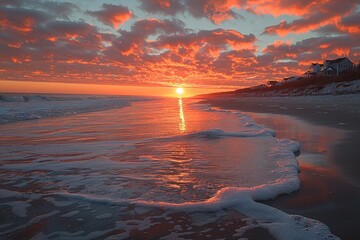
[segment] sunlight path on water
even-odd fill
[[[183,132],[186,130],[186,123],[183,109],[183,105],[182,98],[180,98],[178,99],[179,111],[179,119],[180,117],[179,129],[182,133]]]

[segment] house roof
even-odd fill
[[[313,63],[312,62],[311,67],[314,67],[318,65],[321,67],[323,66],[323,64],[317,63]]]
[[[323,70],[324,71],[335,71],[335,69],[331,67],[329,67]]]
[[[324,60],[330,63],[337,63],[341,62],[346,59],[348,58],[346,57],[342,57],[344,58],[339,58],[332,60]]]

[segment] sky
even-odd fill
[[[360,4],[358,0],[279,0],[275,1],[263,0],[112,0],[46,1],[42,0],[0,0],[0,91],[47,92],[56,91],[89,93],[169,95],[173,88],[184,87],[194,94],[215,91],[221,91],[257,85],[295,75],[302,75],[311,63],[346,56],[355,63],[359,63],[360,55]]]

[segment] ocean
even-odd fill
[[[336,239],[327,226],[318,221],[301,216],[288,214],[260,202],[272,199],[281,194],[290,194],[300,188],[299,174],[300,169],[296,157],[301,145],[293,140],[277,138],[275,131],[256,123],[249,115],[236,111],[224,110],[201,104],[196,99],[69,95],[1,95],[0,103],[0,239],[240,239],[264,234],[275,239]]]

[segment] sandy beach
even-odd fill
[[[217,98],[207,99],[203,101],[214,107],[237,110],[248,113],[257,122],[275,130],[279,138],[288,138],[300,142],[302,146],[300,155],[298,159],[301,169],[300,177],[301,181],[301,187],[299,191],[290,195],[284,195],[265,203],[291,214],[296,214],[316,219],[324,223],[330,227],[331,232],[343,239],[358,239],[360,232],[358,225],[360,221],[360,163],[359,159],[360,145],[360,95],[345,95],[340,96],[286,97],[242,98]]]

